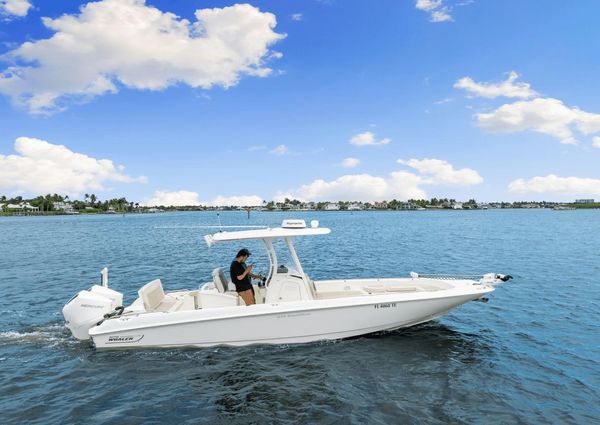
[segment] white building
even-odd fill
[[[362,210],[363,208],[361,204],[354,202],[349,204],[347,209],[352,211],[353,210]]]
[[[324,210],[329,211],[334,211],[339,210],[339,204],[337,203],[329,203],[325,206]]]
[[[60,202],[54,202],[53,205],[53,209],[57,211],[64,211],[65,213],[70,214],[74,213],[74,209],[70,203]]]
[[[594,199],[576,199],[575,202],[577,204],[592,204],[594,203]]]

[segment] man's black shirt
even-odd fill
[[[230,270],[230,274],[231,280],[236,286],[236,291],[241,292],[250,289],[252,289],[251,278],[249,274],[244,277],[241,281],[236,278],[241,275],[245,272],[246,268],[245,263],[239,263],[236,259],[231,263]]]

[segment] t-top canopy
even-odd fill
[[[331,230],[327,228],[287,228],[280,227],[276,228],[272,228],[252,230],[225,232],[221,232],[204,236],[205,241],[209,247],[218,242],[222,242],[239,240],[260,239],[267,239],[282,238],[298,236],[308,236],[329,234]]]

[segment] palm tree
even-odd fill
[[[90,195],[86,193],[84,196],[85,202],[87,205]]]
[[[96,195],[95,194],[91,194],[90,197],[90,201],[91,199],[92,206],[94,206],[97,199]]]

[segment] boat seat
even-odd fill
[[[165,294],[160,279],[156,279],[143,286],[138,292],[139,297],[142,299],[145,310],[149,312],[152,311],[169,311],[178,304],[178,299],[174,297]]]
[[[226,277],[224,273],[222,268],[215,268],[212,272],[213,281],[219,293],[225,293],[229,291],[230,283]]]

